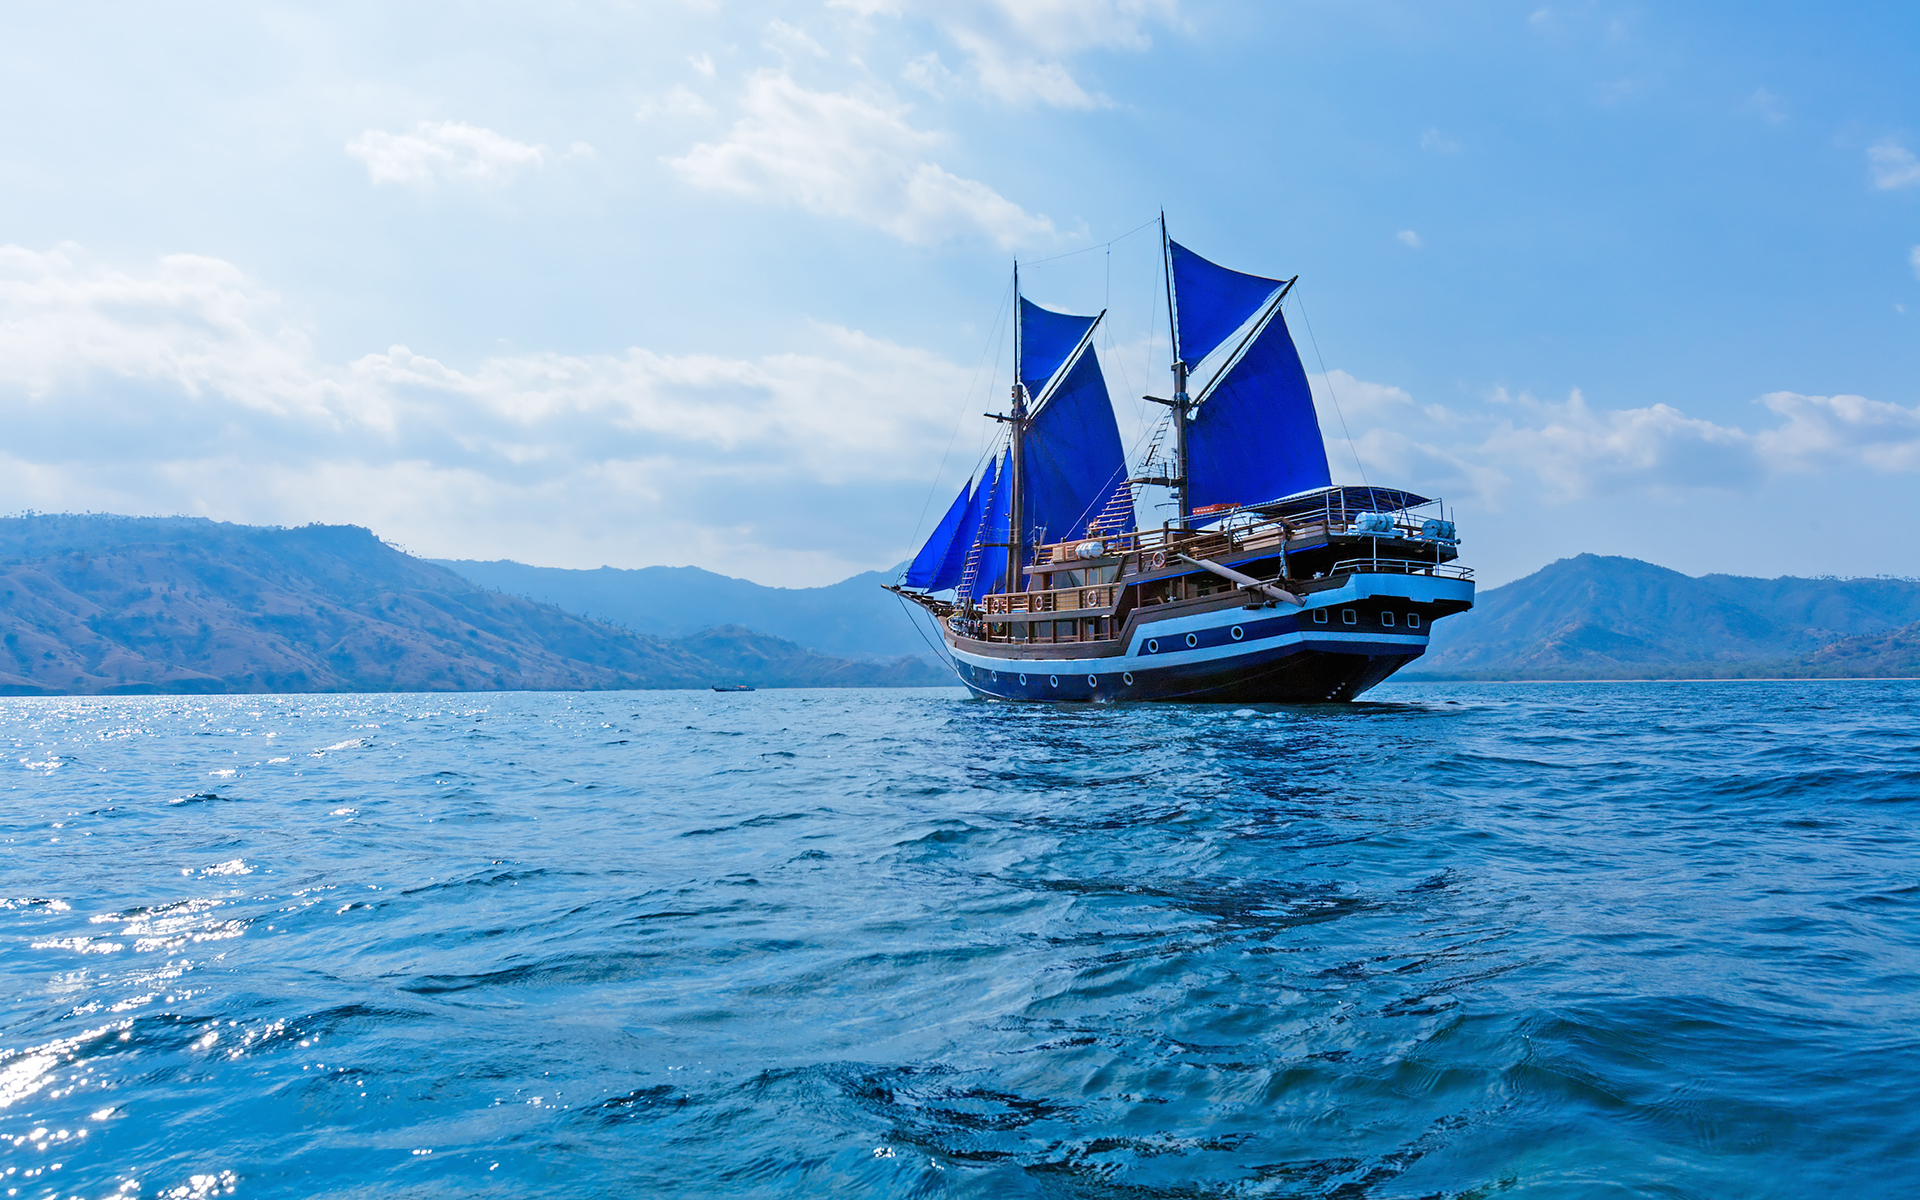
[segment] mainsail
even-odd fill
[[[1284,281],[1242,273],[1217,265],[1169,239],[1166,243],[1171,287],[1174,300],[1172,316],[1176,358],[1194,367],[1265,306]]]
[[[1033,375],[1028,313],[1040,315],[1036,327],[1045,322],[1064,329],[1069,321],[1077,323],[1081,332],[1074,346],[1040,379],[1040,386],[1027,385],[1041,405],[1026,421],[1022,438],[1022,542],[1028,545],[1081,538],[1127,477],[1124,449],[1103,373],[1089,339],[1098,317],[1070,317],[1039,308],[1022,298],[1021,371],[1023,382]]]
[[[1081,345],[1099,318],[1065,314],[1045,309],[1020,296],[1016,352],[1020,382],[1031,396],[1039,398],[1047,384]]]
[[[1186,368],[1211,354],[1252,319],[1253,330],[1193,402],[1184,431],[1184,510],[1260,502],[1332,484],[1305,370],[1279,307],[1288,282],[1236,272],[1213,263],[1170,240],[1166,241],[1177,378],[1184,380]]]
[[[1201,395],[1188,431],[1188,503],[1195,508],[1256,503],[1332,485],[1328,462],[1306,374],[1284,318],[1277,306],[1237,359],[1216,376]]]

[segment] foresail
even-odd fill
[[[1231,364],[1203,394],[1187,432],[1189,504],[1196,510],[1226,504],[1239,505],[1261,502],[1332,484],[1325,449],[1305,371],[1282,314],[1277,310],[1237,361]]]
[[[1071,365],[1045,405],[1034,415],[1024,434],[1022,455],[1026,541],[1028,545],[1082,538],[1127,476],[1124,450],[1104,376],[1091,345]]]
[[[962,586],[969,600],[977,603],[983,595],[1000,590],[1007,569],[1012,484],[1010,460],[1003,455],[981,518],[975,540],[977,550],[970,578],[963,581]],[[982,491],[988,490],[983,482]]]
[[[938,591],[960,586],[975,542],[977,531],[983,517],[992,478],[990,465],[974,489],[948,548],[935,582],[929,586],[929,590]]]
[[[1170,240],[1166,241],[1175,309],[1176,358],[1193,367],[1254,316],[1282,285],[1280,281],[1234,271],[1214,263]]]
[[[943,518],[908,567],[902,579],[903,586],[938,592],[953,587],[959,582],[961,562],[955,561],[950,578],[944,574],[953,544],[960,530],[972,498],[973,484],[970,479],[962,488]]]
[[[1036,398],[1079,346],[1098,318],[1077,316],[1048,310],[1019,297],[1019,378],[1030,396]]]

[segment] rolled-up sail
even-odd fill
[[[1173,296],[1173,326],[1176,360],[1196,365],[1264,307],[1282,285],[1281,281],[1239,272],[1217,265],[1169,239],[1166,243]]]
[[[1245,349],[1204,390],[1187,428],[1188,503],[1195,509],[1227,504],[1252,504],[1331,485],[1327,457],[1305,371],[1282,314],[1276,307]]]
[[[1093,348],[1089,345],[1067,366],[1042,407],[1028,421],[1022,444],[1024,526],[1027,546],[1081,538],[1128,476],[1124,451],[1104,376]],[[1131,509],[1128,505],[1126,528],[1115,532],[1131,531]]]
[[[974,489],[971,478],[962,488],[943,518],[909,565],[902,578],[903,586],[938,591],[953,587],[959,582],[964,556],[955,557],[950,552],[965,520]],[[954,559],[950,578],[946,573],[949,559]]]

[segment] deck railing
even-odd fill
[[[1428,561],[1380,558],[1356,558],[1336,562],[1329,572],[1330,576],[1359,573],[1415,574],[1469,580],[1473,578],[1472,568]]]

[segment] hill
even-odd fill
[[[537,567],[511,561],[431,560],[484,586],[646,633],[669,637],[684,637],[717,624],[739,624],[793,641],[820,653],[850,657],[891,658],[906,655],[927,656],[930,648],[896,598],[880,587],[893,580],[895,572],[867,572],[828,586],[793,589],[770,587],[692,567],[602,568],[589,570]]]
[[[479,586],[450,570],[399,552],[359,527],[253,528],[200,519],[38,515],[0,519],[0,693],[257,692],[550,689],[701,686],[739,682],[770,686],[930,684],[951,679],[924,661],[856,662],[816,654],[790,642],[732,626],[677,640],[643,635]]]
[[[1896,579],[1765,579],[1720,575],[1694,577],[1633,559],[1582,555],[1553,563],[1535,574],[1481,594],[1473,611],[1437,624],[1429,652],[1400,678],[1642,678],[1897,674],[1898,646],[1872,650],[1868,645],[1920,620],[1920,583]]]

